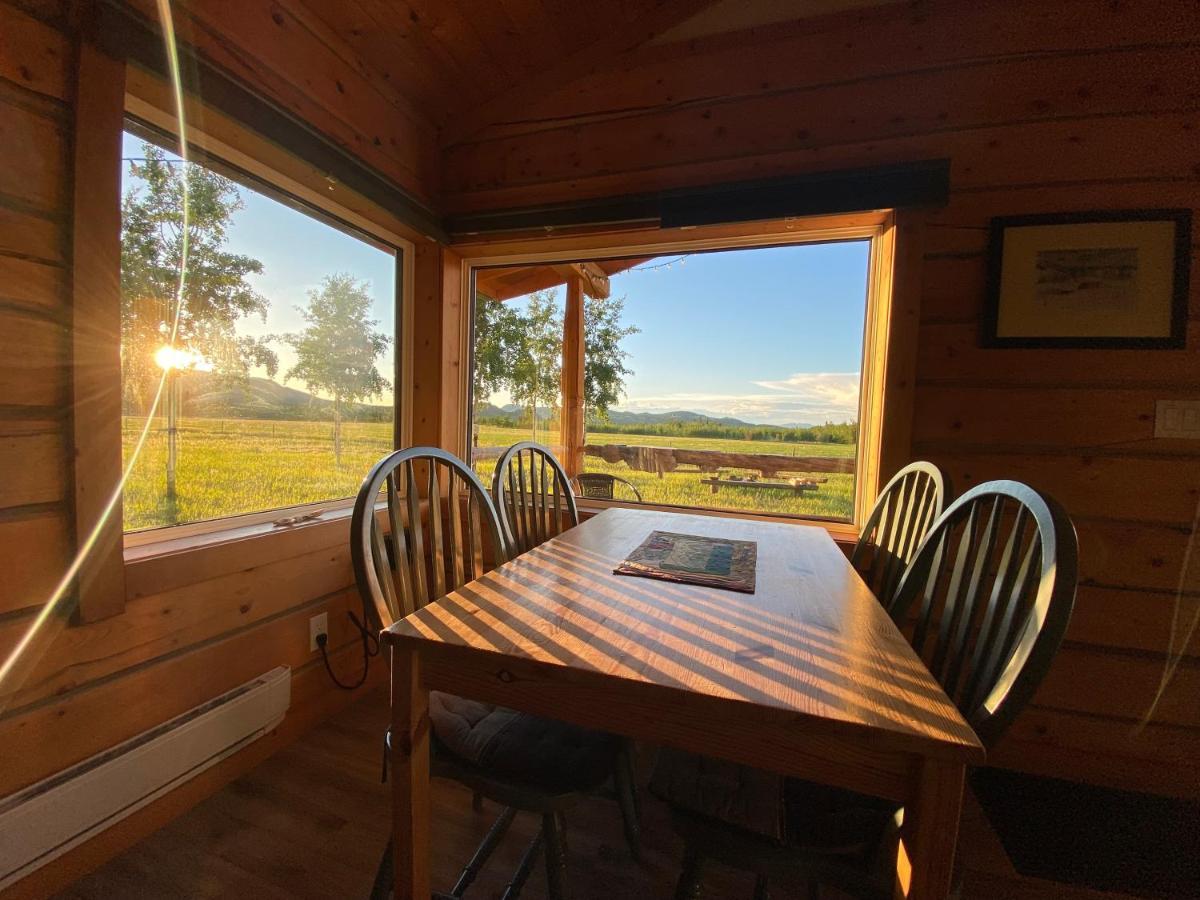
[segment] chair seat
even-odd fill
[[[854,792],[790,778],[732,763],[665,748],[660,755],[650,782],[650,791],[677,811],[704,818],[779,846],[803,849],[824,854],[859,856],[872,853],[893,827],[900,804]]]
[[[440,750],[493,776],[528,785],[553,794],[592,791],[611,775],[620,744],[615,736],[571,724],[433,690],[430,694],[429,713]]]

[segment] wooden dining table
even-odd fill
[[[823,528],[794,524],[621,508],[601,513],[394,624],[384,635],[392,654],[391,741],[395,898],[427,898],[431,892],[430,853],[431,832],[429,691],[439,690],[904,803],[903,843],[911,867],[910,898],[942,898],[949,892],[966,766],[983,761],[980,741]],[[756,585],[754,594],[617,574],[613,570],[655,530],[757,542]]]

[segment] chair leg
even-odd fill
[[[474,791],[472,797],[472,807],[473,811],[478,813],[483,811],[483,796],[479,791]]]
[[[700,897],[703,857],[689,844],[685,849],[683,864],[676,887],[674,896],[675,900],[696,900]]]
[[[761,874],[756,876],[754,896],[754,900],[769,900],[769,890],[767,877]]]
[[[630,852],[635,861],[641,861],[639,810],[636,784],[634,778],[632,762],[623,751],[614,771],[614,784],[617,800],[621,811],[624,834]]]
[[[451,896],[461,897],[467,888],[472,884],[515,818],[516,808],[506,807],[494,823],[479,845],[475,853],[463,871],[451,892]]]
[[[389,839],[376,872],[370,895],[370,900],[389,900],[392,894],[394,876],[393,869],[393,845],[391,840]]]
[[[531,872],[542,844],[544,835],[544,828],[540,828],[528,846],[520,861],[517,869],[501,896],[501,900],[517,900],[521,891]]]
[[[543,817],[543,830],[546,842],[547,894],[548,900],[565,900],[565,874],[566,862],[565,849],[556,813],[545,813]]]

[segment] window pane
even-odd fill
[[[396,260],[393,250],[351,233],[202,165],[184,164],[176,154],[128,133],[124,136],[122,237],[122,385],[125,464],[135,458],[124,492],[125,530],[181,524],[352,496],[370,465],[393,447]],[[185,177],[188,197],[187,261],[181,303],[177,303],[183,254]]]
[[[560,456],[561,375],[564,289],[554,286],[499,301],[480,295],[475,306],[472,453],[476,471],[489,486],[497,459],[504,449],[518,441],[531,440],[549,446]]]
[[[585,299],[586,449],[583,457],[584,493],[668,505],[715,508],[849,520],[853,517],[861,371],[870,244],[868,240],[711,252],[637,260],[603,260],[592,263],[608,273],[609,297]],[[529,435],[525,420],[514,422],[513,390],[521,385],[503,338],[497,346],[476,347],[474,430],[479,448],[495,447]],[[490,304],[493,319],[513,321],[498,334],[521,334],[520,297],[493,301],[526,284],[546,281],[542,266],[484,270],[477,275],[477,311]]]

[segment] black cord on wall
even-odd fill
[[[364,684],[368,675],[370,658],[379,654],[379,644],[377,636],[366,627],[354,612],[348,611],[347,615],[361,636],[363,651],[363,673],[354,684],[346,684],[339,680],[330,663],[327,646],[328,642],[328,634],[318,634],[316,641],[326,669],[330,677],[337,686],[344,690],[354,690]]]

